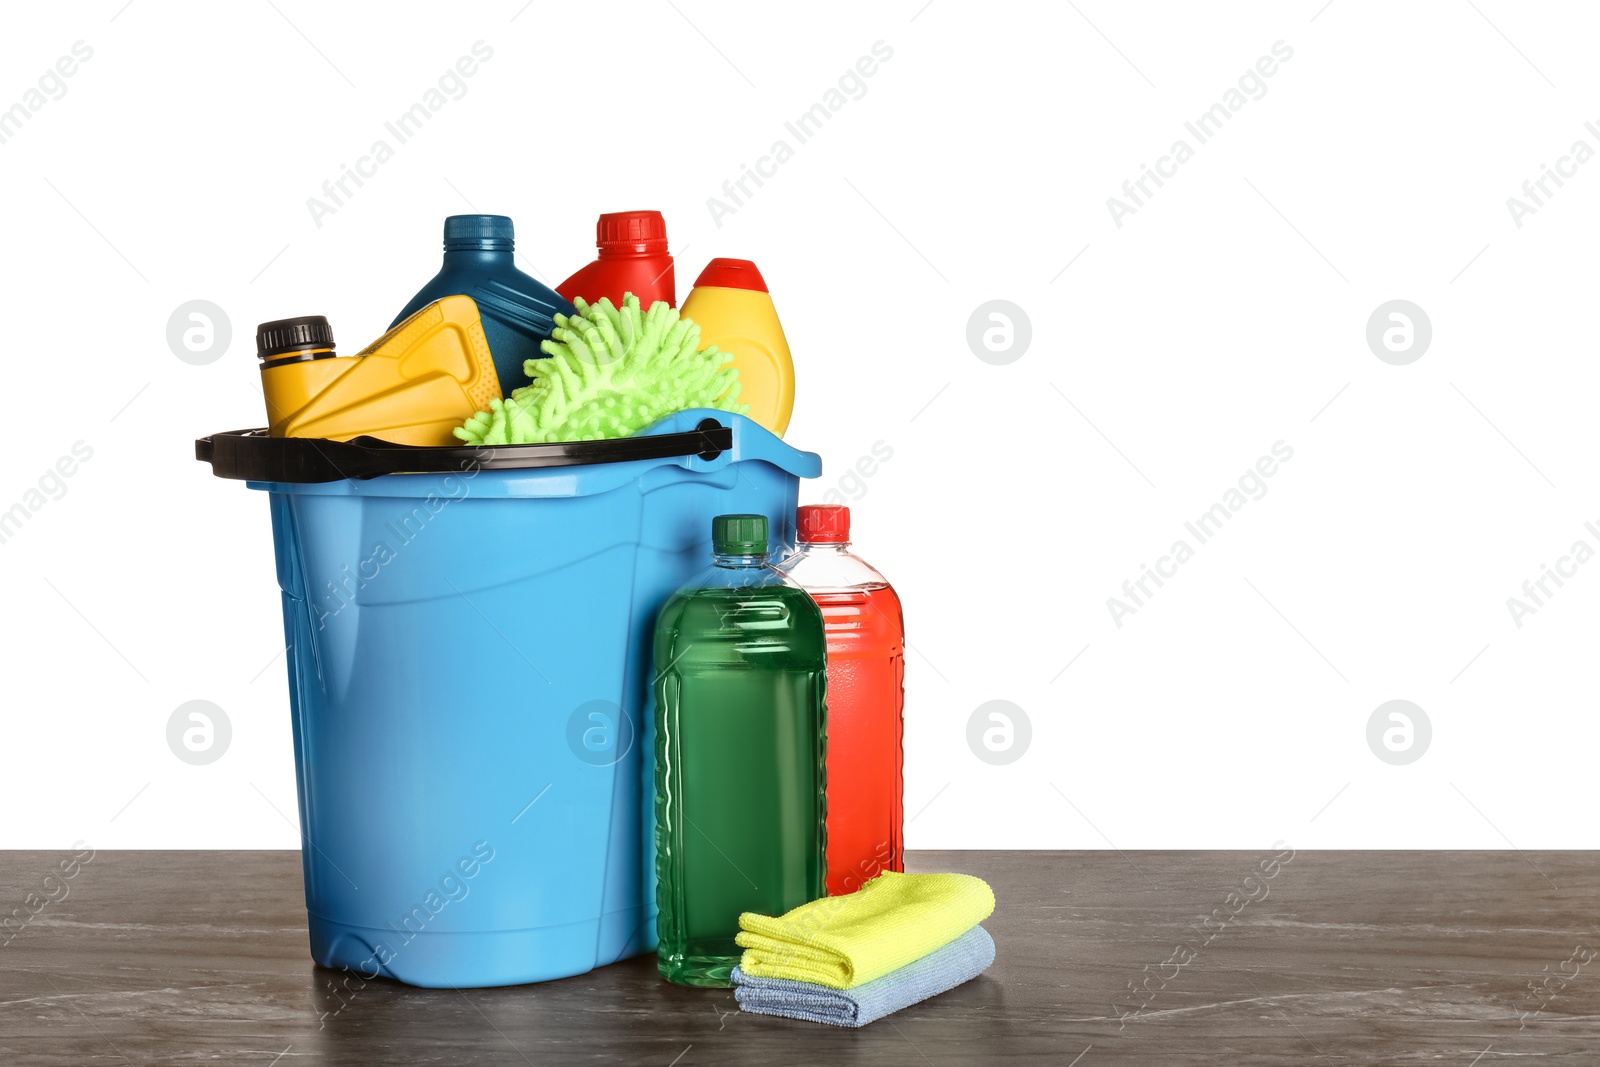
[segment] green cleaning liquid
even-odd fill
[[[735,944],[740,912],[779,915],[825,894],[825,636],[821,614],[811,597],[767,564],[767,520],[761,515],[724,515],[713,520],[714,564],[700,579],[674,594],[658,617],[654,647],[655,806],[659,920],[658,968],[669,981],[691,986],[727,986],[741,951]]]

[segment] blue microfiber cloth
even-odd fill
[[[957,987],[984,972],[993,962],[996,948],[989,934],[977,925],[952,942],[877,979],[848,990],[839,990],[813,983],[784,979],[748,977],[736,967],[731,974],[736,998],[742,1010],[846,1027],[860,1027],[904,1008]]]

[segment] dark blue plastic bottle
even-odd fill
[[[525,360],[542,357],[539,344],[550,336],[556,313],[571,315],[576,311],[566,299],[514,266],[514,224],[509,217],[494,215],[460,215],[447,217],[444,224],[444,252],[442,270],[415,295],[395,319],[391,327],[431,302],[450,295],[465,294],[477,303],[503,395],[530,382],[523,368]]]

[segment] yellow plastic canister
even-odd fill
[[[327,347],[272,354],[263,349],[262,382],[272,436],[347,440],[364,434],[400,444],[438,446],[456,443],[451,431],[502,394],[476,303],[463,294],[432,302],[403,321],[355,356],[333,356],[330,335]]]

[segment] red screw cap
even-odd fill
[[[841,505],[805,505],[797,509],[797,529],[798,541],[806,543],[843,543],[849,541],[850,525],[849,507]]]
[[[662,214],[657,210],[612,213],[600,215],[597,222],[597,248],[607,252],[630,252],[644,254],[664,254],[668,251],[666,226]]]

